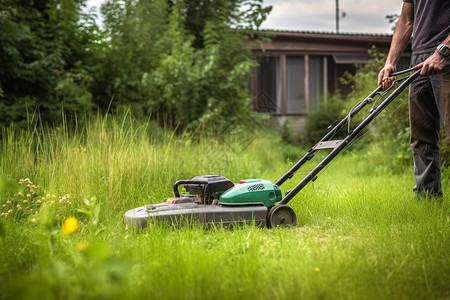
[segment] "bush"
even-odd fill
[[[308,113],[306,117],[306,134],[302,141],[302,145],[309,147],[318,142],[332,127],[346,115],[345,106],[346,108],[346,103],[342,96],[338,94],[334,94],[329,96],[326,102],[324,101],[320,103],[318,110],[314,111]]]

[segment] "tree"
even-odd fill
[[[396,25],[400,15],[398,14],[392,14],[390,15],[386,15],[385,17],[391,25],[392,24],[394,25],[391,28],[392,31],[394,31]]]
[[[184,1],[178,0],[109,0],[101,7],[104,17],[104,30],[99,30],[91,14],[82,14],[83,0],[46,0],[40,1],[18,0],[0,0],[0,110],[2,126],[13,122],[26,124],[28,115],[37,112],[43,121],[56,123],[61,117],[61,112],[72,112],[78,115],[88,112],[95,106],[106,111],[130,106],[136,116],[146,118],[150,116],[157,117],[170,127],[193,128],[214,119],[215,123],[232,118],[239,110],[244,110],[250,99],[245,85],[251,67],[254,63],[249,51],[242,48],[244,40],[253,34],[270,11],[270,7],[263,7],[262,0],[203,1],[195,0]]]
[[[28,113],[38,112],[42,120],[50,122],[60,119],[62,106],[75,111],[91,108],[91,96],[87,89],[90,78],[86,62],[90,40],[90,34],[84,29],[93,25],[86,22],[79,22],[81,15],[82,0],[48,1],[5,0],[0,2],[0,69],[0,86],[3,91],[0,104],[1,125],[6,125],[13,121],[20,125],[25,123]]]
[[[169,3],[165,0],[140,1],[132,0],[117,1],[111,0],[103,4],[101,10],[104,17],[104,37],[101,50],[98,54],[98,58],[93,92],[96,103],[104,109],[126,106],[130,106],[137,117],[144,117],[149,115],[148,105],[144,102],[147,96],[142,86],[142,75],[156,66],[158,56],[170,46],[161,44],[161,38],[164,34],[168,25]]]
[[[195,37],[193,45],[196,48],[202,48],[204,45],[204,40],[203,33],[208,22],[219,19],[230,28],[249,29],[249,30],[258,29],[271,10],[271,6],[263,7],[263,1],[257,0],[237,0],[233,1],[213,0],[190,0],[184,2],[185,29]],[[172,4],[177,1],[171,1]]]
[[[161,0],[147,1],[124,0],[119,2],[110,0],[101,8],[106,17],[105,25],[111,37],[111,45],[108,66],[114,77],[109,80],[114,86],[109,89],[116,105],[132,105],[135,114],[152,115],[171,127],[194,128],[214,120],[215,125],[230,119],[240,110],[247,109],[250,99],[247,89],[246,82],[254,62],[250,52],[242,48],[243,43],[260,25],[271,9],[262,7],[262,0],[206,1],[165,1]]]

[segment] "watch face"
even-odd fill
[[[437,49],[439,53],[446,57],[448,57],[450,54],[450,48],[447,46],[443,44],[439,45]]]

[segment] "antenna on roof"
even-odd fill
[[[340,17],[339,8],[339,0],[336,0],[336,33],[339,34],[339,15]],[[342,16],[343,18],[346,17],[346,12],[342,12]]]

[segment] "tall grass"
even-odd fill
[[[121,219],[126,210],[149,203],[157,203],[172,195],[172,186],[175,181],[203,174],[220,174],[234,181],[247,178],[262,178],[274,181],[293,164],[286,156],[279,138],[272,134],[236,128],[227,135],[203,138],[163,130],[149,122],[141,124],[128,115],[122,118],[96,117],[72,131],[64,126],[47,130],[37,128],[4,131],[1,147],[1,172],[5,189],[1,194],[1,204],[17,199],[19,190],[30,191],[22,185],[12,184],[28,177],[36,187],[29,200],[56,198],[55,206],[48,205],[27,214],[14,213],[0,219],[0,262],[1,298],[84,299],[198,299],[336,299],[450,299],[448,284],[450,280],[449,199],[450,187],[447,178],[443,183],[446,196],[441,200],[418,200],[410,193],[413,183],[412,170],[405,170],[404,175],[391,175],[385,168],[367,164],[367,153],[360,151],[341,156],[319,178],[304,189],[290,204],[296,212],[299,224],[293,229],[262,229],[249,225],[230,230],[219,227],[207,230],[195,225],[183,228],[156,226],[143,231],[125,230]],[[72,214],[80,220],[79,231],[69,236],[61,233],[62,220]],[[293,187],[298,175],[281,187],[284,192]],[[71,204],[57,201],[68,195]]]

